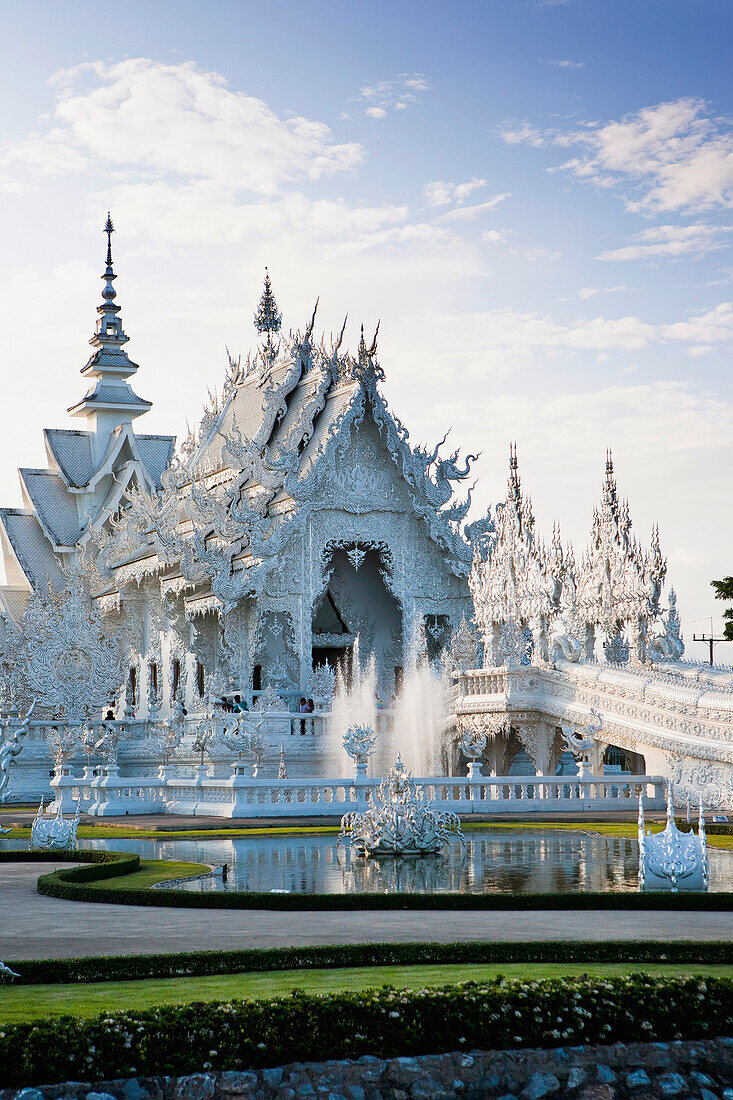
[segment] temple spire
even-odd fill
[[[103,231],[107,234],[108,239],[107,258],[106,262],[108,270],[111,272],[112,264],[111,235],[114,231],[114,226],[111,218],[110,211],[108,211],[106,224]],[[112,278],[116,277],[112,273]]]
[[[519,499],[521,495],[521,483],[520,476],[518,472],[518,463],[516,443],[510,443],[509,448],[509,477],[508,482],[509,496]]]
[[[279,310],[272,288],[268,268],[265,267],[264,287],[258,307],[254,315],[254,322],[257,332],[261,335],[265,333],[270,334],[281,332],[282,314]]]
[[[619,505],[616,480],[615,481],[612,451],[609,447],[606,452],[605,477],[603,489],[603,503],[615,517],[619,517]]]
[[[95,331],[89,342],[95,351],[81,371],[84,376],[93,380],[89,390],[83,399],[68,410],[72,416],[85,416],[98,438],[98,446],[102,447],[110,431],[122,423],[129,422],[149,409],[152,404],[136,395],[126,380],[137,372],[137,365],[129,359],[123,346],[130,340],[123,329],[114,283],[117,277],[114,271],[111,240],[115,229],[109,211],[103,230],[107,237],[106,266],[101,277],[104,283],[101,304],[97,306],[97,319]]]
[[[105,284],[102,293],[102,304],[97,307],[98,318],[96,332],[90,343],[95,346],[100,348],[106,344],[119,349],[129,340],[122,328],[121,320],[118,316],[121,308],[115,303],[116,293],[113,284],[117,277],[113,268],[111,237],[115,230],[109,211],[103,231],[107,236],[107,244],[106,267],[102,277]]]
[[[271,365],[276,356],[278,348],[273,339],[273,335],[279,334],[282,321],[282,313],[278,308],[271,284],[268,268],[265,267],[264,287],[260,301],[254,316],[254,324],[260,337],[267,336],[262,345],[263,353]]]

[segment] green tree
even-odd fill
[[[714,589],[716,598],[727,601],[733,601],[733,577],[729,576],[719,580],[714,580],[710,582]],[[725,622],[723,634],[727,640],[733,640],[733,608],[728,608],[723,613],[723,618]]]

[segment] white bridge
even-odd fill
[[[695,806],[701,796],[707,809],[731,810],[733,783],[733,674],[693,664],[631,666],[559,660],[553,665],[503,666],[455,673],[454,719],[459,730],[474,733],[486,731],[490,747],[508,726],[516,733],[539,772],[547,770],[556,729],[563,722],[585,725],[594,711],[600,715],[601,728],[594,733],[595,745],[591,761],[592,772],[601,771],[601,754],[610,745],[626,750],[640,773],[663,774],[671,780],[678,803],[690,800]]]

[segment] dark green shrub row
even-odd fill
[[[11,1087],[153,1075],[183,1075],[206,1070],[234,1070],[314,1060],[357,1058],[365,1054],[387,1057],[476,1048],[503,1049],[622,1041],[692,1039],[730,1034],[733,1027],[733,982],[727,979],[661,979],[636,975],[600,981],[586,979],[469,984],[437,990],[365,992],[318,997],[299,993],[277,1000],[163,1007],[142,1012],[112,1014],[89,1021],[68,1017],[53,1021],[6,1026],[0,1030],[0,1086]]]
[[[705,832],[709,835],[733,835],[733,824],[715,823],[705,823]],[[676,820],[677,827],[682,832],[689,832],[692,830],[697,831],[697,820],[693,817],[692,823]]]
[[[720,965],[733,965],[733,941],[690,942],[680,941],[602,941],[598,942],[539,941],[533,942],[384,943],[196,952],[187,953],[46,960],[7,960],[7,965],[21,976],[12,983],[21,985],[114,981],[256,972],[397,965],[496,963],[656,963]]]
[[[140,870],[140,858],[137,854],[109,853],[96,853],[89,853],[96,855],[102,854],[108,856],[106,860],[96,861],[84,866],[66,869],[61,869],[39,878],[37,886],[38,892],[44,894],[53,892],[42,889],[42,883],[52,878],[59,883],[69,883],[74,884],[73,888],[84,890],[84,886],[79,884],[90,883],[125,876]],[[96,889],[93,887],[86,887],[87,891]],[[117,895],[118,891],[114,891],[113,897]],[[96,896],[94,900],[103,900]],[[82,856],[77,852],[77,859]],[[64,896],[59,893],[55,896]],[[108,889],[106,893],[111,894]]]
[[[322,910],[414,909],[427,910],[502,910],[523,909],[546,910],[706,910],[729,911],[733,908],[733,892],[699,893],[568,893],[508,895],[496,894],[432,894],[410,893],[348,895],[330,894],[279,894],[252,892],[195,892],[172,888],[163,890],[149,888],[110,890],[102,886],[81,884],[89,881],[88,867],[57,871],[39,878],[38,889],[40,893],[70,900],[102,902],[122,904],[214,909]]]
[[[108,873],[96,869],[94,878],[112,877],[121,874],[126,874],[139,869],[139,856],[125,853],[97,850],[80,849],[55,851],[23,850],[14,849],[6,851],[0,851],[0,862],[82,862],[92,864],[128,864],[123,869]],[[138,861],[134,867],[130,865],[130,861]]]

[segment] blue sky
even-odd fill
[[[116,222],[117,287],[141,394],[155,403],[143,427],[181,433],[224,374],[225,344],[236,354],[253,343],[252,315],[266,262],[288,326],[302,327],[318,294],[320,324],[329,333],[349,311],[347,338],[355,346],[361,319],[371,328],[381,316],[380,348],[388,397],[416,440],[437,438],[452,424],[454,445],[482,450],[475,501],[482,508],[503,495],[508,441],[516,438],[525,486],[548,536],[554,518],[579,550],[600,492],[605,446],[613,446],[620,486],[642,542],[658,520],[687,635],[720,618],[708,579],[733,572],[730,508],[733,407],[729,365],[733,335],[733,108],[729,58],[733,18],[730,2],[511,1],[499,3],[189,3],[63,4],[5,1],[0,18],[0,230],[0,317],[5,388],[0,439],[0,489],[4,503],[19,504],[15,467],[43,465],[41,427],[65,424],[65,408],[79,398],[103,259],[101,227],[108,206]]]

